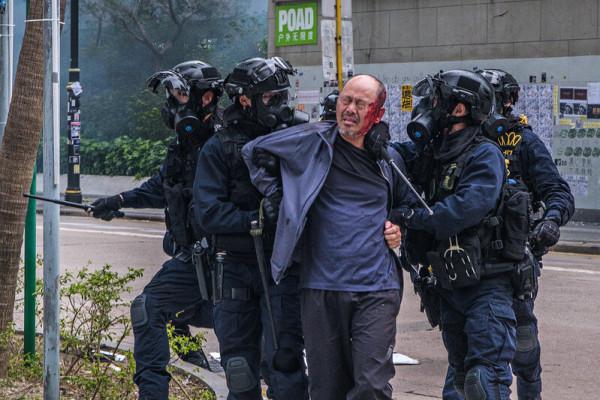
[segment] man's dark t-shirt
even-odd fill
[[[301,266],[302,288],[342,291],[374,291],[400,288],[396,267],[383,236],[384,226],[387,217],[388,185],[378,164],[369,158],[365,150],[357,148],[338,135],[334,145],[333,160],[332,165],[323,187],[309,212],[303,239],[303,248]]]

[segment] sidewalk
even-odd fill
[[[571,222],[561,229],[561,239],[552,251],[600,255],[600,222]],[[99,197],[110,196],[140,186],[147,178],[138,180],[133,177],[121,176],[105,176],[81,175],[81,189],[83,194],[84,202],[90,203]],[[125,218],[159,221],[164,220],[164,211],[160,209],[130,209],[124,208]],[[80,210],[61,206],[61,215],[86,215]],[[43,181],[42,174],[37,175],[37,193],[43,195]],[[65,191],[67,179],[66,175],[61,175],[61,194]],[[37,207],[39,213],[42,208],[42,202],[38,201]]]

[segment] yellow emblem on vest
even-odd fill
[[[522,135],[520,133],[514,132],[509,132],[502,134],[498,139],[498,143],[503,147],[507,146],[508,147],[512,147],[512,151],[519,144],[522,139]]]
[[[529,125],[528,123],[528,119],[526,115],[524,114],[520,114],[519,117],[519,123],[522,125]]]

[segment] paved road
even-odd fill
[[[600,390],[600,380],[598,376],[600,369],[600,272],[600,256],[590,256],[561,253],[553,253],[546,257],[539,298],[537,304],[543,350],[542,358],[544,371],[544,400],[596,399]],[[130,220],[107,222],[87,218],[62,216],[61,229],[61,258],[63,269],[74,270],[90,262],[94,268],[107,263],[120,270],[132,266],[146,269],[144,277],[136,282],[131,297],[135,295],[160,267],[166,258],[161,249],[163,228],[162,223]],[[420,366],[398,366],[393,382],[395,399],[439,398],[446,364],[445,355],[439,331],[429,329],[423,314],[419,313],[416,298],[407,287],[398,320],[398,329],[396,351],[403,353],[420,360]],[[209,333],[207,347],[209,351],[219,351],[214,335]],[[38,217],[38,252],[42,253],[41,232],[41,219]]]

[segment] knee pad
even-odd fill
[[[538,347],[538,341],[536,333],[534,327],[530,325],[523,326],[518,326],[516,329],[516,335],[517,341],[516,352],[528,352],[533,350]]]
[[[130,310],[131,314],[132,328],[136,329],[144,327],[148,322],[148,316],[146,308],[146,294],[141,294],[134,299],[131,305],[131,309]]]
[[[239,393],[246,392],[255,388],[257,382],[245,358],[243,357],[232,357],[227,362],[225,367],[227,387],[233,393]]]
[[[475,367],[472,368],[466,373],[464,387],[464,394],[465,400],[486,400],[487,396],[485,392],[481,378],[481,372],[479,368]]]

